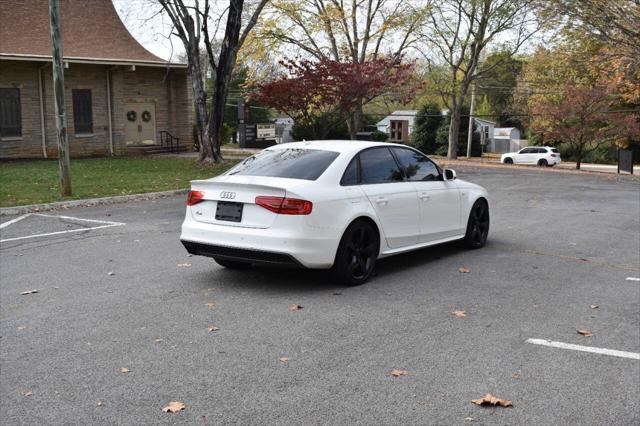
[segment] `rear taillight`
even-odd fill
[[[307,215],[311,213],[312,209],[312,203],[309,201],[297,199],[271,196],[259,196],[254,199],[256,204],[268,210],[278,214],[295,215]]]
[[[187,204],[188,206],[192,206],[204,200],[204,193],[200,191],[189,190],[187,198]]]
[[[551,157],[557,157],[557,154],[553,154],[552,152]]]

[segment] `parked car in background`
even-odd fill
[[[457,179],[454,170],[442,169],[418,150],[396,144],[353,141],[311,141],[282,144],[268,148],[243,161],[222,175],[206,180],[192,181],[180,239],[189,253],[211,257],[222,266],[232,269],[243,269],[255,264],[280,265],[324,269],[332,268],[335,277],[339,282],[350,285],[362,284],[371,275],[377,259],[449,241],[461,240],[467,248],[484,247],[489,229],[489,208],[487,191],[480,186]]]
[[[548,166],[550,167],[560,163],[561,159],[560,153],[558,149],[551,147],[526,147],[517,152],[506,153],[501,156],[501,163],[508,164],[524,164],[535,165],[544,167]]]

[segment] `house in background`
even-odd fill
[[[387,134],[390,142],[408,143],[410,135],[413,131],[415,119],[418,112],[417,110],[398,110],[387,116],[376,124],[378,130]],[[485,142],[484,152],[493,147],[495,122],[478,118],[474,118],[475,128],[475,132],[484,132]],[[445,116],[449,113],[449,109],[442,109],[442,115]]]
[[[474,127],[475,131],[481,133],[481,142],[484,143],[483,148],[483,152],[490,152],[494,144],[495,131],[495,127],[496,123],[491,121],[479,118],[474,118]]]
[[[506,128],[494,128],[494,144],[490,147],[489,152],[502,153],[517,151],[522,148],[528,146],[528,141],[520,139],[520,132],[518,128],[512,127]]]
[[[389,134],[389,141],[392,142],[408,143],[410,134],[413,130],[414,123],[418,110],[398,110],[393,112],[377,123],[376,126],[379,131]]]
[[[90,156],[121,155],[140,152],[141,146],[179,141],[183,147],[193,145],[191,91],[185,64],[170,63],[150,53],[136,41],[124,26],[110,0],[61,0],[61,21],[64,59],[65,101],[69,150],[72,156]],[[52,66],[48,0],[0,0],[0,158],[57,158],[57,150],[52,81]]]

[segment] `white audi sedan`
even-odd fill
[[[517,152],[513,152],[502,154],[501,159],[501,163],[508,164],[524,164],[537,165],[543,167],[551,167],[561,162],[561,158],[559,150],[556,148],[544,146],[545,147],[526,147]]]
[[[377,259],[450,241],[461,240],[468,248],[479,248],[485,244],[489,229],[489,209],[487,191],[482,187],[456,178],[455,171],[441,168],[420,152],[404,145],[354,141],[311,141],[282,144],[268,148],[243,161],[225,173],[212,179],[192,181],[180,240],[190,254],[212,257],[223,267],[238,269],[257,264],[300,266],[308,268],[331,269],[337,281],[349,285],[361,284],[370,277]]]

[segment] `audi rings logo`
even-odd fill
[[[220,193],[220,198],[225,199],[234,199],[236,196],[236,192],[224,191]]]

